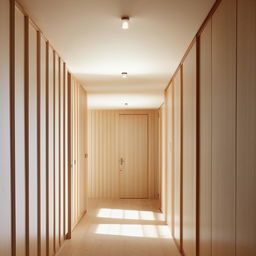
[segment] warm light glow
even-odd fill
[[[129,28],[129,17],[123,17],[122,20],[122,29],[126,30],[127,29]]]
[[[131,210],[119,209],[101,208],[98,213],[97,216],[97,217],[102,218],[121,219],[132,220],[144,220],[153,221],[157,220],[159,221],[163,221],[163,215],[160,213],[155,213],[151,211],[145,211]]]
[[[155,238],[170,238],[170,233],[168,227],[165,225],[157,225],[159,226],[151,225],[131,224],[99,224],[97,228],[95,233],[98,234],[104,235],[125,236],[134,237]]]

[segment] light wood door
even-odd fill
[[[119,124],[119,136],[120,170],[120,198],[148,198],[148,115],[120,115]]]

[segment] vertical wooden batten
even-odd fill
[[[10,163],[11,186],[11,218],[12,222],[11,226],[12,242],[12,256],[16,256],[16,181],[15,176],[16,172],[15,163],[15,0],[10,0],[10,57],[10,63],[9,61],[10,67],[10,158],[11,164]]]

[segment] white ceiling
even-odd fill
[[[42,0],[19,0],[21,4],[39,26],[55,48],[66,62],[71,72],[83,83],[89,94],[89,107],[94,108],[124,108],[124,102],[128,101],[130,108],[141,108],[145,106],[149,108],[157,108],[163,103],[163,92],[187,48],[215,1],[211,0]],[[130,16],[130,30],[121,30],[121,18],[124,14]],[[128,72],[128,78],[124,80],[121,76],[121,72]]]

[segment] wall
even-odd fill
[[[141,113],[149,115],[149,162],[149,198],[158,198],[159,191],[158,190],[158,174],[159,176],[158,167],[158,110],[153,110],[149,111],[143,110],[139,111],[111,110],[89,110],[88,117],[88,129],[89,146],[88,150],[89,156],[89,167],[88,171],[89,177],[88,176],[89,184],[89,198],[119,198],[119,171],[118,138],[118,122],[119,114],[124,113],[132,113],[136,114]]]
[[[256,163],[255,159],[256,149],[255,137],[256,111],[255,101],[256,91],[255,63],[256,59],[256,2],[251,0],[223,0],[216,3],[185,54],[166,91],[167,117],[167,139],[162,137],[171,148],[167,147],[167,172],[171,173],[167,179],[167,206],[170,205],[171,212],[167,207],[167,220],[178,248],[183,255],[188,256],[192,255],[215,256],[256,255],[256,222],[255,218],[256,212],[255,196],[256,192]]]
[[[59,249],[71,231],[69,208],[71,200],[69,196],[71,187],[67,186],[71,163],[68,164],[68,151],[70,144],[68,120],[71,113],[68,101],[68,87],[72,87],[71,83],[74,79],[73,77],[68,85],[68,73],[66,65],[24,10],[13,1],[3,0],[0,4],[0,84],[0,102],[1,106],[0,133],[1,138],[0,155],[0,195],[1,199],[0,232],[0,255],[11,256],[19,256],[54,255]]]

